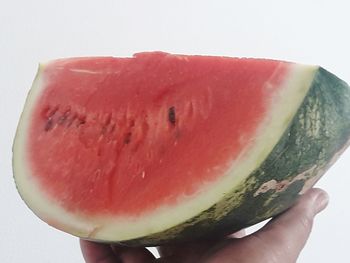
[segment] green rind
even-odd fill
[[[197,216],[165,231],[140,238],[121,242],[123,244],[133,246],[154,246],[167,243],[171,243],[228,234],[249,226],[274,216],[288,209],[297,199],[303,191],[311,187],[335,161],[346,147],[350,136],[350,90],[348,85],[331,73],[319,67],[315,75],[313,82],[303,102],[284,134],[264,162],[239,186],[229,193],[219,202]]]

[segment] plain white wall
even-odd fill
[[[26,95],[36,72],[38,62],[61,57],[102,55],[127,56],[139,51],[160,50],[177,53],[237,56],[274,58],[321,65],[350,83],[350,40],[349,29],[350,21],[348,1],[268,1],[204,1],[179,0],[175,1],[124,1],[108,0],[94,1],[84,0],[38,1],[0,0],[0,165],[0,261],[5,263],[10,262],[55,262],[76,263],[83,262],[76,238],[70,236],[49,227],[34,216],[21,200],[16,191],[12,177],[11,162],[11,146],[17,123]],[[328,191],[331,197],[330,207],[318,217],[311,237],[299,260],[300,263],[350,262],[348,248],[350,242],[348,193],[350,184],[350,153],[348,150],[321,181],[318,185]]]

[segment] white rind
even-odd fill
[[[44,194],[31,171],[26,157],[27,133],[33,108],[42,90],[45,86],[45,77],[43,73],[43,66],[39,67],[38,73],[26,102],[17,131],[13,149],[13,166],[16,184],[19,192],[23,199],[36,215],[49,224],[64,231],[83,238],[108,241],[121,241],[140,237],[163,231],[179,224],[197,215],[219,201],[226,194],[236,187],[257,167],[262,163],[277,143],[301,104],[308,91],[318,67],[292,64],[287,78],[280,90],[272,99],[272,106],[269,113],[260,126],[253,141],[232,164],[226,175],[216,182],[206,185],[195,197],[181,197],[180,206],[164,206],[152,212],[136,218],[126,217],[85,217],[81,214],[72,214],[65,210]],[[268,80],[265,85],[269,87]]]

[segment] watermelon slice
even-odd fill
[[[130,245],[155,245],[225,234],[251,225],[280,213],[290,207],[297,198],[317,181],[348,145],[350,134],[350,90],[347,84],[322,68],[274,60],[199,56],[173,55],[160,52],[139,53],[130,58],[97,57],[61,59],[41,64],[24,108],[15,138],[13,163],[15,180],[20,195],[33,212],[50,225],[79,237],[97,241],[118,242]]]

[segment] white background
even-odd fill
[[[267,1],[191,1],[187,0],[167,1],[118,1],[106,0],[94,1],[84,0],[38,1],[0,0],[0,258],[0,262],[55,262],[76,263],[83,262],[78,245],[77,239],[49,227],[34,216],[21,200],[16,191],[12,177],[11,162],[11,146],[17,123],[27,93],[36,72],[38,62],[61,57],[99,55],[129,56],[138,51],[157,50],[188,54],[202,54],[274,58],[321,65],[350,83],[350,20],[350,1]],[[330,207],[316,219],[312,235],[300,258],[299,263],[349,262],[350,231],[348,227],[350,220],[350,214],[348,193],[350,184],[350,149],[341,158],[317,185],[327,190],[331,197]]]

